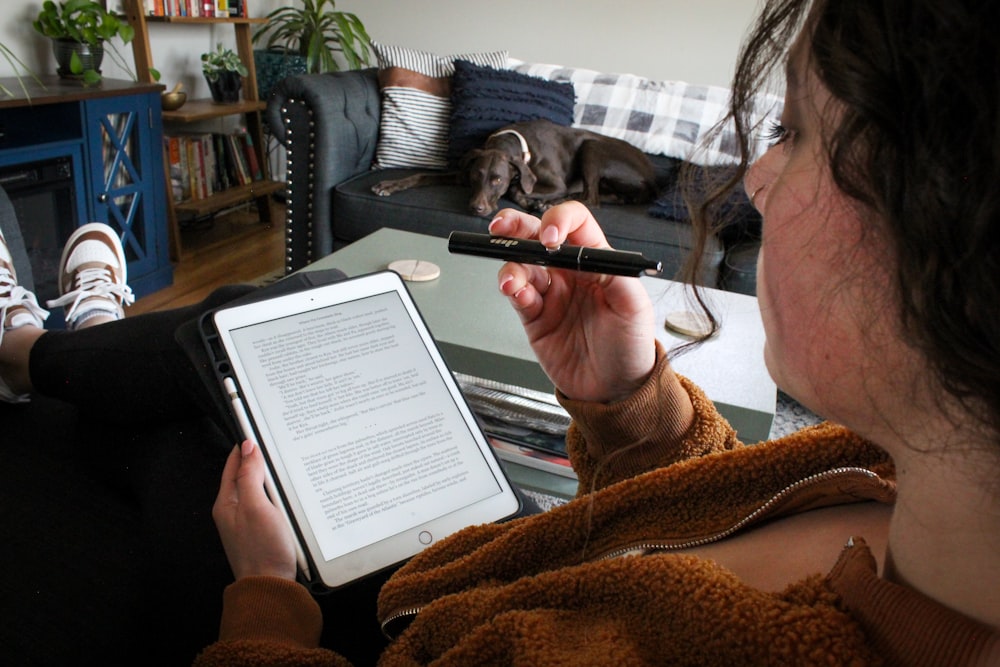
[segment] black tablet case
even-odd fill
[[[220,416],[220,425],[231,435],[233,443],[244,439],[232,411],[230,400],[223,387],[223,378],[232,375],[229,360],[219,341],[213,318],[217,310],[309,289],[340,281],[348,277],[338,269],[301,271],[263,287],[251,290],[243,296],[204,313],[197,319],[188,322],[178,328],[175,337],[190,359],[213,399],[215,409],[209,412]]]

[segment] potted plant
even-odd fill
[[[224,47],[222,43],[218,43],[215,50],[201,55],[203,73],[209,85],[214,101],[220,103],[233,103],[239,100],[242,83],[242,78],[248,75],[248,69],[242,62],[236,52],[229,48]]]
[[[117,36],[126,44],[134,38],[134,30],[127,22],[108,11],[99,3],[94,0],[69,0],[57,3],[52,0],[46,0],[33,25],[36,31],[51,39],[58,67],[57,71],[60,76],[66,78],[80,78],[88,84],[100,81],[100,68],[107,44],[110,48],[109,52],[116,63],[135,78],[124,59],[110,40]]]
[[[336,11],[335,0],[302,0],[302,7],[282,6],[267,15],[268,22],[253,35],[253,42],[264,46],[264,50],[254,51],[261,99],[266,99],[271,86],[285,76],[295,73],[338,71],[341,67],[337,53],[349,69],[356,69],[368,64],[370,56],[370,39],[360,19],[353,13]]]

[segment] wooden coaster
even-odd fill
[[[688,311],[677,311],[669,313],[666,317],[665,325],[667,329],[685,336],[698,338],[706,335],[711,332],[711,324],[708,318],[702,315]]]
[[[408,259],[392,261],[388,266],[388,269],[397,272],[404,280],[416,282],[421,282],[433,280],[440,276],[440,268],[434,263],[422,260]]]

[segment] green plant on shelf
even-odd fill
[[[361,20],[353,13],[336,11],[335,0],[302,0],[302,7],[281,6],[267,15],[268,22],[253,35],[253,43],[263,42],[266,49],[280,48],[305,58],[308,71],[314,73],[341,70],[340,64],[334,54],[340,53],[349,69],[357,69],[369,63],[370,55],[370,39]]]
[[[222,43],[218,43],[215,50],[201,54],[202,69],[205,76],[210,82],[217,81],[226,72],[235,73],[242,77],[246,77],[249,73],[247,68],[240,59],[237,53],[231,49],[224,47]]]
[[[124,20],[94,0],[69,0],[57,3],[52,0],[46,0],[32,25],[37,32],[53,41],[53,49],[60,64],[60,75],[80,79],[86,84],[97,84],[101,79],[100,66],[105,46],[109,47],[108,53],[115,62],[135,80],[136,76],[113,42],[114,37],[120,38],[123,44],[129,44],[134,37],[134,29]],[[151,68],[150,72],[154,80],[159,80],[159,72]]]

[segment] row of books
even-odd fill
[[[151,16],[192,17],[212,17],[216,18],[243,17],[247,16],[246,0],[145,0],[146,13]]]
[[[169,166],[172,195],[175,202],[202,199],[232,187],[248,184],[263,179],[261,166],[249,134],[242,130],[231,133],[183,133],[164,136],[164,144]]]

